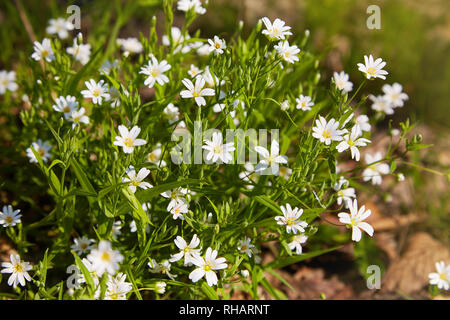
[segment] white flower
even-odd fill
[[[216,54],[223,54],[224,51],[222,50],[226,48],[225,40],[221,39],[216,36],[214,36],[214,40],[210,39],[208,39],[208,43],[210,44],[210,48],[209,50],[210,52],[214,52]]]
[[[166,283],[161,281],[160,281],[155,284],[155,288],[154,290],[159,294],[164,294],[166,290]]]
[[[171,65],[167,63],[167,61],[163,59],[160,63],[152,54],[151,59],[146,66],[142,67],[141,68],[139,73],[144,74],[148,76],[144,82],[149,88],[152,88],[156,82],[161,85],[169,82],[169,78],[163,73],[167,71],[171,68]]]
[[[37,41],[34,41],[34,51],[32,55],[31,56],[34,60],[39,61],[42,59],[46,60],[48,62],[54,61],[55,57],[52,49],[50,40],[46,38],[44,38],[41,44]]]
[[[202,70],[201,70],[196,66],[192,64],[191,63],[188,73],[192,78],[194,78],[202,72]]]
[[[100,71],[105,73],[105,74],[109,75],[112,70],[118,66],[118,60],[116,59],[112,62],[108,60],[105,60],[103,64],[101,66]]]
[[[189,274],[189,278],[195,283],[205,276],[208,286],[212,286],[217,284],[218,280],[215,270],[218,270],[227,268],[226,259],[222,257],[217,258],[218,251],[207,248],[204,258],[199,256],[193,258],[193,264],[197,266],[197,268]]]
[[[349,204],[350,203],[352,202],[352,198],[356,198],[355,189],[350,187],[351,188],[346,188],[342,189],[337,192],[338,196],[337,200],[337,204],[340,205],[341,205],[343,201],[345,206],[347,209]]]
[[[280,176],[286,179],[286,180],[290,180],[289,179],[292,173],[292,169],[291,169],[287,167],[280,167],[279,173],[279,177]]]
[[[90,58],[91,52],[91,48],[90,44],[86,44],[78,43],[78,39],[76,37],[73,41],[73,46],[66,49],[66,52],[74,57],[74,59],[78,61],[83,65],[87,64]]]
[[[176,26],[172,26],[171,31],[172,42],[174,49],[173,48],[173,53],[175,54],[181,51],[181,53],[185,53],[190,52],[191,48],[189,45],[184,45],[185,40],[190,39],[190,38],[189,34],[186,34],[186,37],[183,36],[180,29]],[[167,35],[163,35],[162,40],[163,45],[166,46],[170,46],[170,40],[168,36]]]
[[[369,99],[373,101],[372,108],[375,111],[384,113],[388,115],[390,115],[394,113],[393,105],[387,100],[385,96],[375,96],[371,94],[370,93],[369,98]]]
[[[179,119],[179,108],[174,105],[173,103],[170,103],[164,108],[163,113],[167,116],[169,124],[172,124],[178,121]]]
[[[72,111],[70,118],[68,120],[72,122],[73,122],[72,128],[73,128],[80,123],[88,124],[89,122],[89,117],[85,115],[85,107],[84,109],[83,107],[76,111]]]
[[[46,29],[47,34],[57,34],[60,39],[66,39],[69,35],[68,31],[70,31],[74,29],[74,25],[69,21],[64,18],[60,17],[61,18],[54,19],[50,19],[49,21],[49,25]]]
[[[201,6],[201,4],[200,0],[179,0],[177,3],[177,8],[178,10],[186,12],[193,8],[194,8],[194,11],[198,14],[204,14],[206,11],[206,9]]]
[[[104,300],[126,300],[126,294],[132,290],[132,284],[125,281],[126,279],[126,274],[120,273],[114,277],[108,274],[108,280],[106,284],[107,288],[106,289]]]
[[[52,106],[55,111],[64,113],[64,115],[65,119],[69,119],[70,115],[71,116],[72,112],[76,110],[78,106],[78,102],[77,102],[75,97],[69,95],[65,97],[64,96],[60,96],[60,97],[55,99],[56,104]]]
[[[248,278],[250,274],[248,270],[246,269],[242,270],[241,269],[241,274],[244,278]]]
[[[8,280],[8,285],[16,288],[18,283],[22,286],[25,286],[26,280],[31,282],[31,278],[27,271],[33,269],[29,262],[21,261],[20,256],[12,254],[10,256],[10,262],[3,262],[2,264],[3,270],[2,268],[1,273],[12,273]]]
[[[143,46],[139,41],[137,38],[132,37],[124,39],[120,38],[115,41],[121,46],[121,48],[125,53],[127,55],[130,53],[141,53],[143,50]]]
[[[93,245],[94,241],[95,240],[87,238],[86,236],[81,236],[83,237],[76,238],[74,239],[74,243],[71,247],[72,251],[73,250],[79,255],[85,254],[93,248],[92,243]]]
[[[284,100],[282,103],[281,101],[280,108],[282,111],[285,111],[289,109],[289,102],[288,100]]]
[[[16,72],[14,71],[9,71],[1,70],[0,73],[0,94],[2,95],[8,90],[12,92],[16,91],[18,88],[18,86],[16,82]]]
[[[438,272],[433,272],[428,275],[430,280],[429,283],[432,285],[436,285],[440,289],[449,290],[450,286],[450,265],[446,266],[444,262],[445,261],[435,262],[436,271]]]
[[[0,224],[4,225],[3,226],[3,227],[14,226],[19,223],[21,223],[20,217],[21,219],[22,215],[20,213],[19,215],[20,209],[13,210],[13,207],[10,205],[6,206],[3,206],[2,212],[1,210],[0,213]]]
[[[369,117],[366,115],[359,115],[355,120],[355,124],[359,126],[360,131],[361,130],[360,134],[365,131],[366,132],[370,132],[371,128],[371,126],[369,122]]]
[[[213,132],[211,141],[206,139],[204,141],[206,145],[203,145],[202,148],[208,151],[206,158],[207,161],[211,161],[215,163],[219,163],[219,160],[224,163],[227,163],[233,160],[233,155],[231,154],[235,151],[234,142],[223,144],[223,138],[221,132]]]
[[[147,182],[142,181],[149,175],[150,171],[146,168],[141,168],[137,174],[136,175],[136,171],[134,169],[127,171],[128,178],[126,177],[122,178],[122,182],[129,182],[128,188],[134,193],[136,192],[137,187],[139,187],[145,190],[145,189],[152,188],[153,186]]]
[[[111,232],[113,239],[117,239],[117,237],[121,235],[122,231],[121,232],[122,226],[122,222],[119,220],[113,223],[111,230]]]
[[[404,101],[408,100],[409,98],[407,94],[402,92],[403,88],[401,87],[403,86],[398,83],[394,83],[392,86],[388,84],[383,85],[382,90],[383,91],[385,95],[384,96],[387,101],[394,107],[401,107],[404,105]]]
[[[210,51],[209,52],[210,45],[206,43],[204,45],[203,42],[196,42],[191,44],[191,48],[197,49],[197,54],[201,56],[205,56],[209,55]]]
[[[187,189],[179,187],[175,189],[170,191],[170,190],[164,192],[159,195],[163,196],[165,198],[170,199],[170,201],[167,208],[167,211],[171,211],[172,208],[178,203],[184,203],[185,201],[185,197],[187,194]]]
[[[162,263],[158,263],[153,259],[152,258],[148,264],[151,273],[160,273],[165,274],[173,281],[176,276],[171,274],[170,272],[171,266],[170,262],[168,260],[164,260]]]
[[[305,232],[305,228],[307,227],[308,223],[299,219],[303,213],[303,209],[300,209],[296,207],[293,210],[288,202],[285,207],[280,205],[283,216],[276,216],[275,219],[279,225],[286,225],[286,232],[289,233],[292,231],[295,235],[298,232]]]
[[[87,90],[82,90],[81,93],[82,94],[84,98],[91,99],[93,104],[97,104],[101,105],[102,103],[102,99],[105,99],[107,102],[110,98],[110,96],[107,84],[104,83],[104,80],[100,80],[97,84],[93,79],[88,80],[90,81],[85,81],[85,84],[87,88]]]
[[[245,171],[239,173],[239,178],[249,183],[245,187],[250,190],[254,188],[254,184],[258,175],[255,171],[254,165],[248,162],[244,165]]]
[[[320,140],[320,142],[324,142],[326,145],[330,145],[332,141],[342,141],[343,139],[342,135],[348,132],[346,129],[339,129],[339,123],[333,117],[328,123],[325,118],[319,115],[319,119],[316,119],[316,126],[312,129],[313,131],[312,136]]]
[[[110,87],[109,90],[111,105],[112,109],[121,105],[121,97],[119,91],[114,87]],[[124,89],[124,95],[128,97],[129,96],[129,92],[128,91]]]
[[[188,212],[188,203],[180,202],[178,202],[169,210],[172,215],[173,215],[173,219],[175,220],[178,218],[180,218],[180,220],[184,220],[184,218],[183,214]]]
[[[83,258],[82,261],[82,262],[90,274],[94,283],[95,286],[97,287],[100,281],[100,277],[95,268],[94,269],[94,264],[91,263],[87,258]],[[80,274],[79,284],[80,283],[84,283],[86,282],[85,278],[83,274]],[[96,298],[100,296],[100,290],[98,290],[98,294],[96,291]]]
[[[366,222],[362,222],[371,215],[371,210],[366,210],[364,205],[358,210],[357,199],[353,199],[353,203],[349,203],[350,214],[345,212],[338,213],[339,221],[345,224],[352,228],[352,240],[357,242],[361,240],[361,229],[371,236],[373,236],[374,231],[373,227]]]
[[[124,154],[125,153],[133,153],[135,145],[136,146],[146,145],[147,141],[143,139],[136,139],[139,134],[141,130],[138,126],[134,126],[129,132],[128,128],[123,125],[119,125],[118,128],[120,135],[115,137],[116,141],[113,142],[113,144],[119,146],[123,147]]]
[[[161,145],[159,142],[156,146],[156,148],[151,151],[147,156],[147,160],[152,163],[157,165],[161,167],[163,167],[167,165],[165,161],[161,159],[162,154],[162,150]]]
[[[43,142],[41,139],[36,140],[38,141],[32,143],[32,145],[34,149],[41,157],[44,162],[47,162],[48,160],[51,156],[49,152],[50,151],[52,147],[47,140]],[[38,162],[35,156],[30,147],[26,151],[31,163],[36,163]]]
[[[338,144],[336,148],[340,153],[350,148],[352,159],[355,159],[357,161],[361,160],[360,159],[360,153],[358,147],[365,146],[372,141],[369,140],[364,138],[360,137],[361,130],[358,125],[355,125],[352,129],[351,133],[347,134],[343,137],[343,141]]]
[[[298,255],[302,253],[302,248],[301,244],[305,243],[306,242],[308,238],[307,236],[303,234],[298,234],[300,235],[294,235],[291,242],[287,244],[291,250],[297,250],[294,252]]]
[[[343,91],[345,93],[352,91],[353,87],[353,83],[349,81],[349,75],[347,74],[343,71],[339,72],[341,73],[334,72],[333,75],[334,81],[338,89]]]
[[[98,246],[98,248],[92,249],[91,253],[86,257],[92,264],[92,266],[98,276],[101,277],[104,272],[114,275],[119,268],[119,263],[123,261],[123,257],[118,250],[113,250],[110,242],[105,240],[101,240]]]
[[[261,19],[264,24],[266,28],[266,29],[262,31],[262,34],[264,34],[271,40],[276,40],[285,39],[285,36],[292,35],[292,34],[289,30],[292,28],[288,26],[285,26],[285,22],[283,20],[276,18],[272,25],[271,21],[266,17],[265,17]]]
[[[373,185],[377,185],[381,184],[382,180],[381,175],[387,175],[390,171],[389,165],[382,163],[378,162],[383,158],[381,153],[377,152],[373,157],[372,155],[367,153],[365,156],[365,161],[369,166],[362,173],[364,181],[369,181],[371,180]]]
[[[371,55],[370,54],[368,58],[366,55],[364,56],[365,64],[359,63],[356,65],[360,68],[357,69],[365,74],[367,79],[377,78],[386,79],[385,75],[389,74],[388,73],[387,71],[383,70],[383,67],[387,64],[380,58],[374,60],[373,56]]]
[[[301,93],[299,98],[296,98],[296,102],[297,102],[296,108],[305,111],[311,110],[311,107],[315,104],[312,101],[310,96],[303,96]]]
[[[297,55],[300,51],[300,50],[296,45],[290,46],[288,41],[281,41],[276,45],[274,47],[280,57],[285,61],[289,63],[294,63],[295,61],[299,61],[299,59]]]
[[[273,175],[279,175],[279,164],[285,164],[289,161],[285,155],[279,155],[279,144],[277,140],[272,140],[270,154],[267,149],[261,146],[255,146],[255,150],[260,156],[262,158],[255,168],[255,172],[261,172],[265,170],[270,167]]]
[[[206,104],[206,100],[202,96],[211,96],[215,95],[215,91],[211,88],[207,88],[203,89],[206,80],[202,77],[197,77],[195,83],[195,87],[192,81],[186,78],[182,80],[182,82],[188,90],[184,90],[180,92],[181,98],[194,98],[196,103],[199,107]]]
[[[208,66],[207,65],[201,75],[205,81],[207,87],[213,88],[217,85],[218,86],[222,85],[226,82],[223,80],[219,83],[219,81],[218,77],[212,74]],[[219,101],[221,99],[223,99],[219,97]],[[222,97],[225,97],[225,93],[224,96]]]
[[[245,237],[244,236],[244,240],[239,240],[238,250],[242,253],[246,253],[250,258],[252,255],[252,248],[256,247],[252,244],[251,243],[251,238]]]
[[[187,266],[191,265],[193,257],[200,255],[201,248],[195,249],[200,245],[200,240],[195,233],[188,246],[187,242],[181,237],[178,235],[174,241],[176,246],[181,250],[178,254],[171,255],[170,262],[175,262],[179,260],[184,257],[184,265]]]

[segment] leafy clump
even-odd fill
[[[165,36],[158,40],[156,14],[152,19],[150,34],[139,38],[111,39],[107,42],[85,39],[80,33],[70,40],[71,24],[64,20],[50,20],[46,38],[34,42],[33,52],[14,71],[0,73],[3,110],[13,103],[22,105],[12,141],[15,150],[10,155],[19,166],[17,179],[33,186],[30,191],[9,187],[18,206],[3,208],[0,223],[20,254],[12,256],[6,272],[11,273],[12,297],[24,299],[139,299],[156,297],[169,299],[229,298],[235,288],[244,288],[256,300],[260,284],[275,298],[284,299],[285,295],[265,280],[264,273],[330,252],[344,243],[372,237],[375,230],[365,221],[372,213],[357,201],[356,189],[362,180],[376,185],[382,183],[383,176],[397,173],[396,159],[406,155],[397,151],[411,128],[408,121],[401,124],[401,130],[388,129],[393,142],[388,149],[372,154],[365,152],[376,123],[402,106],[408,97],[399,84],[382,86],[385,95],[371,96],[373,113],[369,119],[364,86],[367,82],[387,78],[386,62],[368,55],[358,67],[362,74],[355,89],[346,72],[335,73],[331,81],[321,78],[320,56],[308,47],[309,32],[296,33],[280,19],[262,18],[246,38],[242,33],[242,24],[237,25],[234,34],[202,38],[202,30],[188,30],[197,15],[207,13],[200,1],[178,1],[177,9],[185,12],[185,23],[179,27],[173,26],[172,1],[163,1]],[[341,235],[321,236],[324,212],[339,212]],[[275,260],[265,264],[261,261],[265,243],[277,242]],[[115,35],[130,16],[130,10],[120,10]],[[354,170],[339,170],[338,161],[349,159],[355,163]],[[408,150],[421,149],[420,138],[407,141]],[[51,211],[42,210],[39,201],[45,196]],[[26,202],[32,209],[20,216],[19,211]],[[21,259],[25,257],[33,261],[33,268]]]

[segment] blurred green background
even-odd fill
[[[260,17],[267,16],[272,19],[279,17],[293,27],[294,35],[310,29],[314,50],[331,49],[325,61],[330,76],[333,71],[345,70],[355,82],[360,76],[355,64],[362,61],[364,54],[370,53],[387,61],[386,69],[389,73],[386,83],[400,82],[410,97],[407,108],[400,109],[395,118],[404,119],[406,115],[434,126],[448,128],[450,123],[450,1],[446,0],[331,0],[254,0],[238,1],[220,0],[210,2],[209,18],[200,21],[211,27],[203,29],[211,33],[219,33],[232,28],[239,19],[245,21],[247,28],[252,28]],[[381,14],[381,29],[368,29],[365,22],[369,16],[366,12],[368,5],[379,5]],[[375,94],[380,90],[376,83]]]

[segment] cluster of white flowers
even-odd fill
[[[185,219],[183,215],[188,212],[189,204],[187,196],[189,191],[188,189],[180,187],[170,191],[166,191],[160,194],[165,198],[170,199],[170,201],[167,207],[167,211],[172,214],[174,220],[178,219],[183,220]]]
[[[78,103],[75,97],[69,95],[65,97],[61,96],[55,99],[55,105],[52,106],[55,111],[63,113],[65,119],[73,123],[71,128],[74,128],[81,123],[88,124],[89,122],[89,117],[85,113],[86,111],[84,107],[77,109]]]
[[[403,107],[405,101],[409,98],[407,94],[403,92],[403,87],[399,83],[395,83],[392,85],[386,84],[382,86],[383,95],[373,96],[375,95],[369,95],[369,99],[373,101],[372,109],[377,112],[383,113],[387,115],[391,115],[394,113],[394,109],[399,107]]]

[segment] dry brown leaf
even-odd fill
[[[450,260],[450,252],[448,248],[424,232],[419,232],[409,237],[407,248],[402,257],[393,261],[389,267],[383,279],[381,291],[385,291],[396,292],[396,291],[411,294],[424,288],[428,283],[428,274],[435,271],[435,262],[442,260],[449,264]]]

